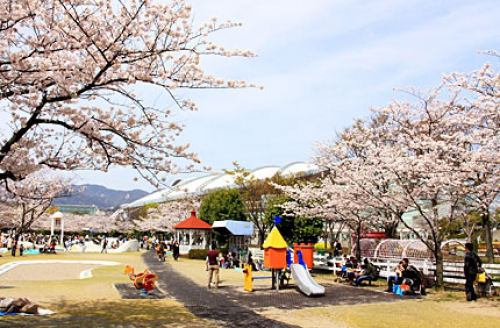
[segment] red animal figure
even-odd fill
[[[127,265],[124,271],[124,274],[129,274],[130,279],[134,282],[135,289],[142,290],[142,295],[147,295],[147,293],[155,288],[155,283],[158,279],[157,275],[153,273],[150,273],[147,269],[140,273],[136,274],[134,268]]]

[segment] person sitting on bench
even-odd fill
[[[363,271],[360,273],[354,273],[350,280],[352,283],[352,281],[356,276],[356,280],[353,285],[357,286],[361,285],[361,282],[367,280],[371,282],[371,281],[376,279],[376,270],[373,264],[369,262],[368,258],[365,258],[363,262],[364,264],[362,265]]]
[[[422,295],[426,295],[425,287],[422,282],[423,278],[422,272],[412,265],[409,265],[409,261],[408,258],[403,258],[400,265],[398,269],[401,271],[400,277],[396,279],[394,283],[397,285],[403,284],[408,285],[410,289],[409,293],[419,293]],[[392,281],[388,279],[388,290],[386,291],[392,292],[393,290]]]
[[[401,283],[402,277],[402,273],[404,270],[403,262],[407,259],[402,259],[404,260],[400,261],[398,265],[394,268],[394,272],[389,274],[387,278],[387,286],[388,284],[387,292],[393,293],[393,285],[398,285]],[[406,261],[406,268],[408,264]]]

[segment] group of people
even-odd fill
[[[424,276],[422,272],[415,267],[409,264],[409,258],[404,258],[395,268],[393,272],[388,275],[387,280],[387,292],[395,292],[394,285],[405,287],[404,293],[412,294],[413,293],[419,293],[425,296]],[[344,277],[348,279],[349,285],[357,286],[361,285],[363,281],[373,281],[379,278],[379,269],[370,262],[368,258],[365,258],[362,263],[358,265],[357,260],[353,257],[348,258],[345,254],[342,261],[342,269],[344,273]]]
[[[251,251],[247,252],[245,256],[241,260],[237,253],[233,252],[229,252],[225,255],[221,252],[217,251],[215,245],[212,245],[210,251],[207,252],[206,263],[206,271],[208,271],[208,276],[207,287],[211,289],[212,281],[214,280],[215,287],[219,288],[220,276],[219,272],[221,268],[228,269],[232,268],[236,268],[243,264],[247,264],[252,266],[252,271],[259,271],[256,264],[253,260]],[[213,279],[215,274],[215,280]]]
[[[402,285],[409,286],[411,292],[420,290],[421,295],[426,295],[424,280],[425,277],[422,272],[410,264],[408,259],[404,258],[396,267],[393,273],[388,276],[387,281],[388,287],[387,292],[394,292],[394,285]],[[469,242],[465,244],[464,270],[466,301],[477,301],[477,295],[474,286],[474,281],[476,281],[478,274],[482,270],[482,262],[478,255],[473,252],[473,244]]]
[[[168,242],[160,240],[157,240],[155,244],[152,244],[157,253],[158,257],[160,261],[165,261],[166,252],[170,250],[175,261],[179,260],[178,259],[180,254],[180,247],[178,241],[174,241]]]
[[[5,248],[9,251],[14,258],[19,250],[19,256],[23,256],[24,251],[31,246],[25,246],[25,243],[29,243],[31,245],[36,249],[36,245],[42,245],[38,248],[41,253],[47,252],[47,254],[52,246],[55,251],[55,244],[53,236],[37,235],[33,233],[21,234],[17,237],[14,233],[10,234],[2,233],[0,242],[1,248]]]
[[[426,294],[424,282],[424,275],[422,272],[412,265],[409,265],[409,258],[405,258],[397,265],[392,273],[388,275],[387,280],[387,292],[395,292],[394,286],[404,286],[405,291],[399,291],[402,293],[408,293],[410,294],[418,292],[422,295]],[[398,290],[396,287],[396,292]]]
[[[356,258],[352,257],[348,258],[345,254],[342,261],[342,269],[344,273],[345,271],[345,276],[348,280],[349,285],[357,286],[361,285],[363,281],[370,281],[378,279],[378,270],[366,257],[361,264],[358,265]]]
[[[228,253],[224,255],[223,252],[219,252],[218,257],[219,266],[224,269],[229,269],[236,268],[240,266],[241,261],[238,254],[234,252],[229,251]],[[248,260],[247,260],[243,262],[248,262]],[[251,256],[250,254],[250,258],[251,260]]]

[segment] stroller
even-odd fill
[[[493,284],[492,277],[483,269],[485,268],[480,268],[476,278],[476,294],[481,297],[486,297],[490,298],[495,295],[497,295],[497,292],[495,287]]]

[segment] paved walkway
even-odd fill
[[[184,304],[192,313],[201,318],[220,321],[220,325],[226,327],[296,327],[261,316],[251,309],[261,310],[271,307],[282,309],[301,309],[311,307],[317,307],[362,304],[377,302],[390,302],[403,300],[400,296],[384,293],[365,287],[354,287],[335,284],[325,286],[325,295],[321,297],[307,297],[293,288],[282,289],[278,292],[274,290],[262,290],[252,293],[245,293],[233,286],[222,286],[218,289],[208,289],[204,286],[197,285],[174,269],[170,263],[158,262],[155,251],[150,251],[143,254],[143,259],[149,270],[157,274],[159,287],[171,297]]]
[[[150,251],[143,254],[143,259],[149,270],[158,275],[158,286],[167,293],[171,297],[183,304],[189,311],[200,318],[219,321],[221,326],[226,327],[243,327],[264,328],[268,327],[285,328],[297,327],[264,317],[233,299],[228,298],[226,294],[222,292],[223,288],[219,289],[212,289],[208,290],[205,286],[200,286],[194,283],[188,278],[180,274],[167,263],[159,262],[155,251]]]

